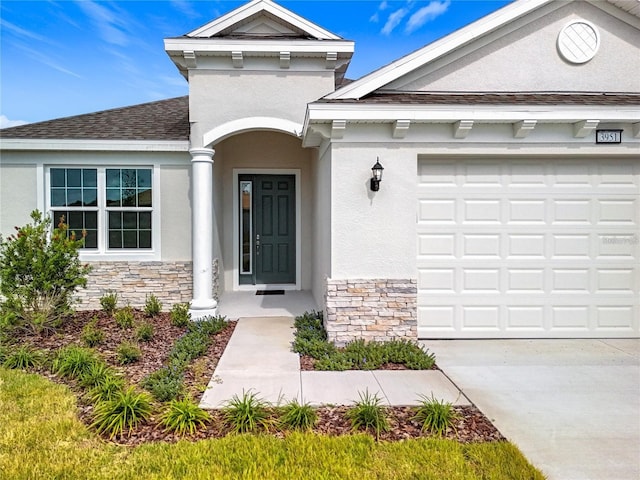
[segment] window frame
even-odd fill
[[[143,163],[131,165],[85,162],[87,163],[72,162],[65,164],[52,164],[44,166],[45,210],[51,219],[53,210],[80,211],[97,211],[97,248],[83,248],[79,250],[80,260],[106,260],[110,261],[127,260],[154,261],[160,260],[161,244],[160,186],[160,164]],[[95,169],[97,173],[97,207],[57,207],[51,205],[51,169]],[[107,194],[106,173],[107,169],[146,169],[151,170],[151,186],[152,194],[151,207],[107,207]],[[108,248],[109,223],[108,216],[110,211],[151,211],[151,248]]]

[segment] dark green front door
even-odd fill
[[[295,213],[295,175],[242,175],[238,178],[240,182],[241,222],[241,257],[240,284],[280,284],[295,283],[296,262]],[[249,191],[251,198],[246,198]]]

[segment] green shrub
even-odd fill
[[[294,323],[295,333],[296,339],[314,340],[327,341],[327,335],[323,325],[323,319],[322,312],[317,312],[313,311],[311,312],[306,312],[302,315],[295,318]]]
[[[125,382],[123,378],[115,374],[111,375],[108,375],[102,378],[89,392],[89,397],[93,403],[97,403],[112,400],[120,393],[124,390]]]
[[[111,376],[115,376],[115,372],[103,361],[97,360],[88,366],[79,377],[79,383],[82,387],[90,389],[104,383],[107,378]]]
[[[116,309],[117,306],[118,296],[117,292],[111,291],[107,291],[100,299],[100,303],[103,311],[109,315],[112,315]]]
[[[146,297],[145,308],[144,306],[144,311],[147,316],[153,317],[159,314],[162,310],[162,304],[157,297],[153,294],[149,295],[151,296]]]
[[[172,325],[179,327],[185,327],[189,325],[190,321],[190,315],[189,311],[190,305],[189,303],[181,303],[173,305],[173,306],[170,312],[170,317]]]
[[[308,355],[316,359],[320,359],[329,356],[334,355],[337,351],[335,345],[329,342],[315,338],[310,339],[300,338],[296,338],[293,343],[293,351],[302,355]]]
[[[23,345],[13,349],[8,349],[4,355],[5,359],[1,362],[4,367],[10,369],[26,369],[38,366],[41,362],[41,354],[29,346]]]
[[[459,420],[459,414],[456,412],[451,403],[437,400],[432,394],[430,398],[423,395],[419,396],[421,400],[419,405],[415,410],[415,416],[412,418],[422,424],[422,429],[430,431],[438,436],[442,436],[450,428],[455,428],[455,422]]]
[[[120,364],[123,365],[134,363],[138,361],[141,357],[142,353],[138,345],[132,342],[128,341],[124,341],[116,348],[117,357]]]
[[[254,393],[243,391],[242,397],[235,395],[227,403],[223,409],[223,414],[224,418],[227,423],[235,433],[244,433],[253,432],[260,428],[263,429],[268,429],[270,425],[268,408],[268,404]]]
[[[307,403],[300,404],[295,398],[294,400],[285,405],[281,409],[280,424],[287,428],[298,430],[311,430],[317,421],[317,414],[314,408]]]
[[[50,232],[51,220],[36,210],[31,213],[32,222],[22,227],[16,227],[16,233],[6,238],[0,237],[0,309],[4,311],[10,310],[15,316],[21,327],[37,333],[55,328],[59,323],[71,310],[72,296],[78,288],[85,287],[90,266],[81,264],[77,253],[83,243],[83,239],[76,239],[76,232],[69,232],[63,216],[55,229]]]
[[[104,341],[105,337],[105,333],[97,327],[97,323],[98,319],[94,315],[93,319],[84,326],[81,334],[81,338],[84,343],[89,347],[94,347],[100,344]]]
[[[384,407],[381,404],[381,400],[376,394],[370,395],[367,389],[366,393],[359,392],[360,399],[347,412],[346,416],[349,419],[354,430],[362,429],[369,430],[373,430],[377,439],[382,432],[389,431],[389,425]]]
[[[201,408],[190,399],[185,399],[181,400],[172,400],[162,414],[160,418],[160,423],[164,426],[166,430],[174,432],[179,435],[188,434],[193,435],[198,427],[205,427],[207,422],[211,420],[209,413]]]
[[[342,352],[336,352],[336,353],[321,359],[317,360],[314,366],[315,370],[328,371],[343,371],[348,370],[352,368],[352,363],[346,355]]]
[[[183,335],[177,339],[169,356],[170,362],[181,359],[180,363],[184,363],[185,366],[192,360],[206,353],[211,342],[210,337],[198,331],[192,331]]]
[[[94,364],[102,361],[98,359],[96,355],[92,350],[72,345],[60,349],[54,359],[52,367],[52,371],[57,374],[66,377],[77,379],[84,375]]]
[[[94,415],[94,422],[92,425],[100,433],[109,435],[110,439],[116,436],[124,436],[125,429],[129,436],[134,428],[140,423],[149,419],[152,413],[152,408],[151,399],[148,394],[136,392],[133,386],[123,391],[116,393],[113,399],[101,402],[96,405]]]
[[[130,306],[126,306],[116,311],[114,316],[116,324],[123,329],[127,329],[132,328],[135,319],[134,315],[133,310]]]
[[[208,316],[188,324],[188,328],[190,332],[198,332],[206,336],[212,336],[225,329],[228,324],[226,317],[222,316],[212,317],[214,316]]]
[[[147,322],[142,322],[136,329],[135,336],[138,341],[143,342],[147,342],[151,341],[154,335],[154,327],[151,323]]]
[[[163,367],[144,378],[141,385],[152,394],[155,399],[161,402],[165,402],[176,399],[184,392],[184,377],[182,370]]]

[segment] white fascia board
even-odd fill
[[[408,105],[404,106],[392,105],[371,105],[349,104],[345,105],[327,104],[309,104],[305,121],[305,127],[312,122],[327,122],[337,119],[352,121],[387,122],[401,119],[419,122],[450,122],[462,119],[490,123],[502,122],[506,123],[525,120],[536,120],[540,122],[569,122],[590,119],[597,119],[603,122],[640,122],[640,106],[617,106],[587,107],[550,105],[540,106],[486,105],[476,106]]]
[[[342,38],[321,27],[268,0],[255,0],[187,34],[190,37],[210,37],[233,26],[235,24],[263,11],[267,12],[316,38],[326,40],[338,40]]]
[[[428,63],[447,54],[460,47],[499,28],[553,1],[554,0],[519,0],[471,24],[388,65],[350,84],[345,86],[326,96],[327,99],[355,99],[360,98]],[[562,6],[564,2],[558,2],[558,9]]]
[[[354,48],[354,42],[345,40],[328,42],[324,41],[292,40],[238,40],[213,39],[209,40],[177,38],[179,39],[164,39],[165,51],[172,52],[192,51],[198,54],[208,54],[225,53],[236,51],[263,53],[278,53],[285,50],[291,53],[322,53],[331,52],[353,54]]]
[[[189,141],[162,141],[146,140],[142,141],[136,140],[80,140],[58,139],[41,139],[5,138],[0,140],[0,150],[61,151],[129,151],[152,152],[188,152],[189,148]]]

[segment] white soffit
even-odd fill
[[[269,0],[255,0],[243,6],[187,34],[188,37],[195,38],[209,38],[221,33],[238,24],[242,24],[253,16],[265,11],[286,24],[290,25],[296,29],[305,32],[312,37],[322,40],[340,40],[342,38],[278,5]]]
[[[607,2],[635,16],[640,18],[640,0],[607,0]]]

